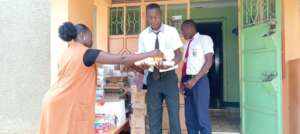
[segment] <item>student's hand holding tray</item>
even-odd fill
[[[175,62],[173,61],[159,61],[161,62],[157,62],[155,66],[160,69],[168,69],[174,66],[175,64]]]

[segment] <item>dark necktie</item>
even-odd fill
[[[154,67],[153,75],[153,79],[155,80],[159,80],[160,78],[160,73],[158,68],[156,67]],[[155,32],[156,36],[155,45],[155,49],[159,49],[159,39],[158,38],[159,32]]]

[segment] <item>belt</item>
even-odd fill
[[[192,78],[193,78],[197,76],[198,75],[186,75],[183,77]]]
[[[158,73],[161,75],[159,76],[165,76],[166,75],[174,72],[175,74],[175,70],[169,70],[171,71],[162,72]],[[152,74],[154,72],[149,72],[149,74]]]

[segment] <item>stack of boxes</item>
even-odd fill
[[[98,68],[97,73],[98,71],[97,78],[96,96],[96,100],[95,109],[98,109],[103,105],[104,105],[104,92],[105,78],[104,73],[105,75],[104,69]],[[105,114],[101,114],[96,110],[95,113],[95,130],[96,132],[94,133],[99,134],[108,131],[110,128],[111,127],[108,121],[107,122],[108,116],[107,118]]]
[[[106,88],[107,82],[107,75],[109,71],[109,69],[105,68],[101,67],[103,68],[98,68],[97,73],[98,73],[97,78],[96,96],[95,113],[95,126],[96,132],[94,133],[99,134],[104,133],[110,131],[110,130],[118,127],[123,124],[126,120],[125,103],[123,99],[119,99],[117,98],[119,97],[114,97],[118,99],[113,99],[114,93],[113,93],[107,93],[105,86]],[[111,95],[111,97],[107,98],[108,95]],[[115,93],[115,94],[119,94],[117,93]]]
[[[123,76],[121,75],[119,76],[110,76],[106,77],[106,87],[110,88],[119,87],[128,87],[129,85],[128,76],[124,75]]]
[[[136,86],[132,86],[131,89],[131,98],[132,108],[132,112],[130,120],[131,134],[146,134],[148,130],[148,123],[146,115],[147,115],[146,99],[146,91],[138,89],[137,88]]]

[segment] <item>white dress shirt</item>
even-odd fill
[[[205,64],[205,55],[209,53],[214,53],[213,44],[214,46],[213,41],[211,37],[207,35],[201,35],[198,33],[196,34],[195,34],[189,47],[189,49],[187,61],[187,67],[186,74],[189,75],[197,75]],[[186,61],[185,56],[188,44],[190,40],[187,40],[184,46],[184,52],[183,56],[184,61]]]
[[[182,47],[182,42],[176,28],[163,24],[162,24],[161,28],[160,28],[158,36],[159,40],[159,48],[162,52],[164,55],[166,60],[169,61],[173,60],[175,58],[175,54],[174,51]],[[139,53],[148,52],[154,50],[155,48],[156,34],[154,33],[159,31],[153,31],[151,27],[147,27],[139,36],[138,51]],[[164,72],[172,70],[174,70],[179,67],[176,65],[168,69],[160,70],[160,72]],[[155,67],[151,67],[148,71],[153,72],[153,68]]]

